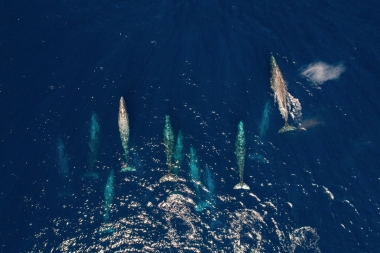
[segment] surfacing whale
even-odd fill
[[[243,122],[239,122],[238,128],[238,132],[235,145],[236,150],[235,153],[236,154],[239,171],[240,181],[237,185],[235,185],[233,189],[239,189],[250,190],[249,186],[243,182],[243,177],[244,169],[245,157],[246,147],[245,149],[246,144],[244,131],[244,127]]]
[[[274,93],[274,98],[276,103],[277,101],[279,108],[279,109],[283,119],[285,120],[285,126],[281,128],[278,132],[281,133],[296,130],[296,128],[290,125],[289,126],[288,120],[287,97],[287,88],[286,83],[279,68],[275,59],[272,54],[270,58],[271,70],[271,77],[270,79],[271,87]]]
[[[174,136],[173,129],[170,122],[170,118],[167,114],[165,117],[164,142],[166,158],[166,163],[168,167],[168,173],[160,178],[160,183],[167,181],[172,182],[176,182],[178,179],[176,175],[171,173],[172,164],[172,160],[174,145]]]
[[[129,120],[126,108],[125,102],[123,97],[120,98],[119,110],[118,119],[118,123],[120,135],[121,140],[124,151],[125,160],[124,163],[121,168],[122,168],[121,172],[130,171],[134,171],[136,170],[133,166],[128,166],[129,156],[129,151],[128,147],[129,135],[130,130],[129,127]]]

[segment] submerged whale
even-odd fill
[[[182,131],[179,131],[178,135],[177,136],[176,143],[174,149],[174,158],[173,173],[177,175],[178,177],[179,171],[181,169],[183,158],[183,145],[184,139]]]
[[[88,141],[89,151],[88,155],[89,157],[89,170],[82,176],[82,180],[85,179],[93,179],[97,180],[99,177],[98,173],[95,171],[96,167],[95,164],[97,160],[97,156],[98,150],[100,131],[100,127],[97,114],[94,111],[91,116],[90,125],[90,130],[89,128],[90,133],[89,142]]]
[[[171,173],[172,164],[172,160],[174,145],[174,136],[173,129],[170,122],[170,118],[167,114],[165,117],[164,138],[164,142],[166,158],[166,163],[168,167],[168,173],[160,178],[160,183],[167,181],[172,182],[176,182],[178,179],[176,175]]]
[[[236,140],[235,148],[236,148],[235,154],[236,154],[239,171],[240,181],[237,185],[234,186],[234,189],[239,189],[250,190],[250,187],[246,184],[243,181],[244,166],[245,160],[246,145],[243,122],[239,122],[238,128],[238,132]]]
[[[206,179],[207,190],[206,197],[206,201],[208,205],[209,206],[213,207],[215,203],[214,197],[213,196],[215,188],[215,184],[213,176],[208,166],[205,167]]]
[[[110,216],[110,212],[111,206],[113,202],[114,194],[114,170],[112,169],[108,177],[106,185],[104,191],[105,204],[104,205],[105,210],[104,217],[104,221],[105,223],[108,222]]]
[[[59,137],[58,136],[57,145],[57,157],[58,171],[63,182],[63,188],[58,194],[59,197],[65,197],[63,198],[69,197],[73,197],[74,193],[72,189],[70,184],[69,167],[65,144],[64,144],[63,140]]]
[[[97,114],[94,111],[91,116],[90,129],[90,137],[88,145],[90,150],[89,157],[90,168],[93,169],[94,163],[96,162],[97,158],[97,151],[99,143],[100,129],[100,127]]]
[[[287,98],[287,88],[286,83],[279,68],[275,59],[272,55],[270,58],[271,70],[271,77],[270,79],[271,87],[274,93],[274,99],[276,100],[274,101],[278,103],[279,109],[283,119],[285,120],[285,126],[280,129],[279,133],[296,130],[296,128],[290,125],[289,126],[288,119]]]
[[[128,147],[129,135],[130,130],[129,127],[129,121],[127,112],[125,102],[123,97],[120,98],[119,110],[118,119],[118,123],[120,135],[121,140],[124,151],[125,160],[124,163],[121,168],[122,168],[121,172],[130,171],[134,171],[136,170],[133,166],[128,166],[129,156],[129,151]]]

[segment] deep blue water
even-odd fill
[[[380,245],[379,203],[380,183],[379,93],[380,39],[380,4],[376,1],[278,1],[266,2],[236,1],[4,1],[0,3],[0,164],[2,171],[0,179],[0,252],[156,252],[377,252]],[[302,104],[302,117],[289,118],[289,123],[299,128],[295,132],[277,133],[284,124],[270,88],[270,59],[271,54],[275,57],[288,86],[288,92]],[[169,115],[175,136],[181,130],[184,137],[183,162],[178,172],[181,179],[178,183],[158,183],[167,170],[163,135],[165,115]],[[130,164],[136,167],[136,172],[120,172],[124,153],[118,130],[118,110],[121,95],[125,98],[130,124]],[[250,187],[249,191],[232,189],[240,181],[234,145],[239,121],[244,122],[246,142],[244,180]],[[114,169],[114,193],[108,221],[105,217],[105,185]],[[91,151],[91,118],[94,112],[97,116],[100,131],[95,151]],[[192,181],[190,147],[196,151],[200,179],[197,185]],[[84,176],[90,171],[95,172],[99,179]],[[304,70],[310,70],[314,75],[305,77]],[[210,204],[199,209],[202,200]],[[333,70],[324,68],[322,63],[330,65]]]

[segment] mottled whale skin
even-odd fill
[[[275,59],[272,54],[270,58],[271,70],[271,77],[270,79],[271,87],[274,93],[274,98],[275,100],[278,104],[279,109],[283,119],[285,120],[285,126],[281,128],[278,132],[280,133],[284,133],[284,132],[296,130],[296,127],[294,127],[288,124],[288,111],[286,102],[287,96],[287,88],[286,83]]]
[[[134,171],[136,170],[133,166],[128,166],[129,156],[129,152],[128,145],[130,129],[129,128],[129,121],[128,114],[126,108],[125,101],[123,97],[121,97],[120,100],[119,106],[118,123],[120,135],[121,140],[124,151],[124,155],[125,159],[124,163],[121,168],[122,173],[123,172],[130,171]]]
[[[245,159],[246,147],[246,143],[244,131],[244,127],[243,122],[239,122],[238,129],[235,146],[236,150],[235,152],[237,160],[239,170],[240,182],[232,189],[240,189],[249,190],[250,188],[248,185],[243,182],[244,169]]]

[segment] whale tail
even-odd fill
[[[177,182],[178,180],[177,176],[171,173],[169,173],[161,177],[159,181],[160,183],[167,182],[167,181],[170,182]]]
[[[121,172],[136,171],[135,167],[131,166],[126,165],[128,164],[123,164],[121,167]]]
[[[246,184],[243,182],[238,183],[237,185],[235,185],[233,189],[238,190],[236,189],[250,190],[250,187]]]
[[[285,122],[285,126],[281,128],[278,132],[278,133],[282,133],[290,131],[293,131],[297,129],[297,128],[288,124],[288,122]]]

